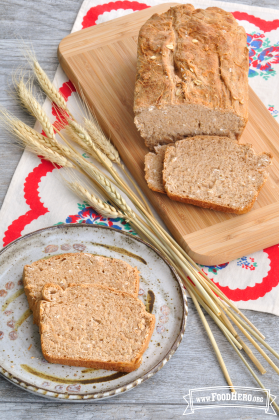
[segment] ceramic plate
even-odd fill
[[[22,388],[49,398],[73,401],[82,401],[112,397],[135,387],[153,375],[164,366],[178,348],[184,334],[187,314],[187,303],[184,290],[174,270],[153,247],[139,239],[115,229],[88,225],[59,225],[31,233],[13,242],[0,252],[1,275],[0,280],[0,304],[2,308],[0,315],[0,372],[4,377]],[[141,274],[140,283],[139,298],[145,303],[147,310],[156,315],[156,326],[149,346],[143,357],[143,363],[139,369],[128,374],[109,371],[59,365],[48,363],[41,354],[39,329],[33,322],[33,317],[29,310],[22,283],[23,266],[40,259],[63,253],[80,251],[111,257],[123,259],[133,266],[137,266]]]

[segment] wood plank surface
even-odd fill
[[[59,44],[58,55],[62,67],[77,88],[81,88],[87,98],[89,104],[94,111],[104,131],[109,134],[120,153],[122,159],[174,237],[196,262],[206,265],[221,264],[277,243],[279,235],[279,126],[275,120],[250,87],[249,90],[249,120],[241,139],[241,143],[252,143],[257,152],[267,151],[273,153],[273,164],[270,169],[270,175],[251,212],[245,215],[235,215],[215,211],[173,201],[165,195],[151,191],[148,187],[144,177],[144,158],[148,150],[134,124],[133,104],[136,69],[138,31],[144,22],[155,13],[162,13],[176,3],[166,3],[95,26],[69,35]]]
[[[179,348],[172,359],[158,374],[135,389],[118,397],[97,403],[85,404],[76,404],[54,403],[41,397],[29,394],[0,377],[0,420],[96,420],[161,420],[184,419],[182,415],[186,407],[182,397],[192,388],[225,385],[225,381],[205,332],[191,301],[189,299],[189,314],[185,336]],[[56,52],[58,44],[71,30],[82,0],[46,0],[42,2],[34,0],[0,0],[0,81],[2,88],[0,92],[0,105],[6,107],[26,123],[32,125],[34,120],[25,113],[9,95],[6,88],[14,68],[25,65],[24,58],[18,48],[18,35],[31,41],[39,61],[48,74],[53,77],[58,64]],[[14,143],[12,137],[0,130],[0,206],[3,201],[11,179],[22,152]],[[258,386],[251,376],[237,359],[216,327],[210,324],[235,385]],[[192,415],[192,420],[247,420],[262,420],[269,417],[254,410],[225,408],[221,410],[207,410],[198,412]],[[277,317],[267,314],[245,311],[246,315],[265,333],[268,342],[279,352],[279,321]],[[268,367],[268,373],[262,377],[263,384],[279,397],[278,376]],[[233,2],[279,9],[278,0],[236,0]]]

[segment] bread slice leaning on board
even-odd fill
[[[46,284],[43,289],[40,304],[40,322],[41,344],[43,355],[48,362],[66,365],[87,367],[125,372],[130,372],[138,369],[142,361],[142,355],[147,348],[155,326],[155,316],[147,312],[143,303],[132,294],[95,284],[71,284],[64,291],[58,284]]]
[[[144,166],[145,164],[145,178],[147,182],[149,188],[154,191],[166,194],[164,187],[162,174],[163,170],[164,158],[167,147],[167,145],[158,145],[154,147],[154,152],[155,153],[151,152],[145,155]]]
[[[146,177],[149,187],[151,184],[153,190],[161,192],[162,186],[169,197],[174,200],[220,211],[241,214],[248,212],[252,207],[268,176],[266,169],[271,163],[272,154],[264,152],[257,155],[250,144],[240,144],[228,138],[214,136],[197,136],[179,141],[172,145],[167,146],[164,154],[149,153],[146,157],[146,165],[150,165],[146,173]],[[154,168],[158,168],[158,172],[162,167],[161,178],[154,176]],[[153,173],[150,169],[152,167]]]
[[[23,277],[24,288],[30,308],[33,312],[34,323],[38,325],[39,321],[38,304],[42,297],[42,291],[45,284],[50,283],[56,284],[64,288],[71,283],[75,283],[79,284],[88,283],[99,284],[136,295],[137,297],[139,288],[139,272],[136,267],[133,267],[124,261],[119,259],[102,257],[83,252],[81,253],[70,253],[54,256],[49,258],[36,261],[29,265],[25,265]]]
[[[185,137],[199,135],[220,135],[239,140],[248,120],[248,86],[249,52],[247,46],[247,38],[244,28],[238,24],[232,14],[216,7],[210,7],[206,9],[196,9],[190,4],[174,6],[161,15],[155,14],[142,26],[139,32],[137,58],[137,72],[134,99],[135,124],[149,149],[154,150],[155,145],[172,143]]]

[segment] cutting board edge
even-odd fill
[[[232,226],[238,219],[232,219],[195,232],[183,236],[183,246],[195,262],[202,265],[211,266],[226,263],[241,257],[277,244],[279,236],[279,202],[277,202],[242,216],[246,217],[247,222],[241,225],[240,229],[236,231]],[[213,235],[216,240],[213,247],[210,242]],[[241,246],[238,245],[241,241]]]
[[[76,38],[80,35],[86,35],[86,34],[96,30],[101,32],[103,28],[105,28],[111,24],[111,21],[100,23],[101,24],[91,26],[69,34],[61,40],[58,46],[57,52],[59,63],[60,59],[63,55],[71,55],[64,50],[65,47],[64,44],[67,44],[68,40],[71,39]],[[160,13],[165,13],[169,8],[181,4],[176,2],[168,2],[164,3],[154,6],[148,7],[145,9],[134,12],[137,14],[146,14],[149,10],[154,10],[155,14],[157,10]],[[112,19],[116,26],[123,21],[124,22],[129,19],[129,14],[124,16]],[[88,48],[89,44],[86,44],[86,48]],[[94,41],[92,41],[92,46],[94,45]],[[115,42],[115,38],[114,40],[111,42]]]

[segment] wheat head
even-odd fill
[[[74,192],[80,197],[85,200],[99,213],[105,217],[113,218],[124,217],[123,213],[119,212],[115,208],[92,194],[80,184],[78,182],[74,182],[72,183],[68,183],[68,184],[72,190]]]
[[[35,75],[43,91],[44,91],[51,101],[57,104],[57,106],[67,111],[67,105],[64,97],[60,93],[54,85],[49,79],[47,75],[41,67],[37,59],[33,48],[22,40],[21,41],[23,54],[29,63],[32,68]]]
[[[91,178],[105,190],[107,194],[120,209],[131,218],[135,218],[136,215],[116,189],[105,175],[95,167],[86,162],[82,162],[81,164],[84,170],[89,174]]]
[[[108,168],[112,168],[112,164],[111,162],[103,152],[96,146],[87,132],[85,128],[84,128],[79,124],[75,121],[74,121],[70,119],[68,120],[69,126],[75,134],[75,135],[79,137],[79,144],[82,146],[84,143],[86,147],[88,152],[89,153],[100,162],[103,166]],[[72,137],[73,141],[75,138],[73,135]],[[69,132],[69,127],[68,130]]]
[[[52,102],[53,102],[60,108],[68,112],[67,104],[66,101],[50,80],[36,59],[34,59],[33,62],[33,70],[36,77],[42,89]]]
[[[47,115],[40,104],[35,98],[32,93],[32,87],[31,82],[28,87],[27,87],[22,78],[16,85],[17,94],[22,104],[40,123],[47,137],[54,138],[54,132],[53,127]]]
[[[36,154],[36,155],[43,156],[44,159],[48,160],[54,164],[63,167],[74,168],[75,166],[65,157],[59,153],[43,145],[34,137],[26,132],[17,130],[19,129],[14,129],[13,132],[17,138],[19,143],[23,145],[30,151]]]
[[[119,154],[117,150],[109,140],[103,133],[97,122],[93,121],[93,120],[88,118],[84,118],[83,120],[86,128],[92,140],[111,161],[117,163],[119,166],[121,163]]]
[[[84,151],[90,155],[98,161],[99,161],[99,159],[98,155],[95,155],[93,151],[88,147],[74,130],[68,125],[64,129],[66,133],[70,139],[81,147],[82,147]]]
[[[24,135],[30,136],[39,142],[42,146],[50,149],[54,152],[59,154],[65,157],[70,158],[72,157],[72,153],[70,149],[67,147],[57,142],[57,141],[54,137],[54,139],[44,136],[21,121],[15,118],[14,118],[10,121],[11,131],[16,131],[16,130]]]

